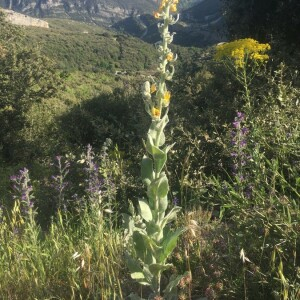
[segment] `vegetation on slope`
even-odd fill
[[[116,70],[126,70],[129,72],[147,69],[151,68],[155,59],[155,52],[152,45],[149,45],[131,37],[110,31],[96,25],[86,24],[70,20],[58,20],[49,19],[50,29],[36,28],[25,28],[27,40],[33,43],[39,44],[43,53],[49,57],[57,61],[62,69],[70,71],[74,70],[99,72],[107,70],[113,73]]]
[[[229,54],[224,64],[213,60],[215,49],[202,50],[178,48],[179,60],[176,76],[170,86],[172,92],[171,121],[167,128],[176,142],[171,152],[167,169],[170,187],[168,210],[179,203],[185,211],[172,228],[184,226],[189,228],[178,244],[171,259],[175,267],[164,275],[168,279],[174,274],[189,271],[191,275],[178,283],[179,299],[189,299],[193,295],[214,299],[299,299],[300,259],[299,213],[300,161],[299,101],[300,87],[299,75],[292,67],[277,63],[276,51],[268,53],[271,59],[263,64],[242,64],[244,69],[237,68]],[[71,65],[57,52],[62,46],[58,39],[66,38],[53,28],[44,39],[56,45],[47,54],[71,73],[53,98],[41,99],[31,97],[18,135],[14,135],[14,128],[7,126],[7,133],[13,139],[10,146],[16,153],[9,162],[2,156],[1,165],[2,169],[1,178],[7,181],[1,188],[0,231],[1,240],[5,241],[0,248],[0,292],[8,299],[28,299],[35,298],[88,299],[122,299],[133,291],[145,297],[148,288],[139,289],[132,283],[123,264],[124,236],[120,229],[121,213],[128,211],[128,199],[135,205],[144,194],[139,177],[139,162],[141,158],[142,142],[148,127],[140,94],[140,77],[135,73],[117,76],[110,69],[99,67],[98,72],[94,72],[86,57],[70,58]],[[144,66],[145,54],[152,54],[151,47],[139,42],[146,52],[140,56],[133,52],[140,45],[134,39],[128,38],[127,62],[117,61],[129,67],[129,57],[142,58],[136,64]],[[8,37],[7,46],[19,42],[18,36],[9,32],[16,29],[2,22],[0,34]],[[72,26],[68,31],[73,47],[83,48],[86,34],[71,35]],[[8,48],[1,40],[0,63],[5,64],[3,56]],[[25,55],[24,64],[32,59],[32,52],[17,47]],[[18,87],[10,79],[4,82],[15,92]],[[141,75],[156,74],[152,68],[143,70]],[[86,52],[93,60],[92,47],[88,42]],[[1,104],[7,98],[1,89]],[[101,42],[108,48],[110,38]],[[42,41],[43,34],[41,30],[36,36]],[[21,148],[14,147],[21,137]],[[49,49],[46,42],[40,51]],[[34,33],[29,29],[28,34],[34,39]],[[7,69],[2,68],[3,79]],[[246,54],[240,48],[237,53]],[[23,68],[24,74],[31,68]],[[20,173],[15,169],[22,166]],[[92,37],[97,39],[97,31]],[[3,122],[8,119],[3,114]],[[76,57],[76,51],[70,53]],[[290,56],[290,62],[296,59]]]

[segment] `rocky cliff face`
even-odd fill
[[[156,8],[157,4],[155,0],[0,0],[0,7],[33,16],[42,18],[45,17],[56,17],[71,18],[76,20],[89,21],[103,25],[111,25],[116,22],[127,17],[144,13],[151,13]]]
[[[49,28],[49,26],[48,22],[35,18],[30,17],[26,15],[14,12],[15,11],[10,10],[0,9],[5,13],[6,17],[6,20],[12,23],[12,24],[26,26],[32,26],[36,27]]]

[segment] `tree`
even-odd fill
[[[59,88],[62,82],[62,75],[56,70],[55,65],[50,59],[42,55],[39,49],[29,47],[24,43],[22,30],[18,27],[6,22],[3,14],[0,14],[0,148],[4,160],[12,160],[16,150],[16,146],[23,142],[19,134],[20,130],[25,126],[26,114],[33,103],[37,101],[42,101],[54,95]]]

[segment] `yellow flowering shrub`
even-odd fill
[[[272,48],[267,44],[261,44],[256,40],[249,38],[241,39],[219,45],[216,48],[215,60],[223,60],[227,58],[232,59],[236,68],[243,68],[247,60],[249,59],[257,63],[262,63],[268,60],[269,56],[265,53]]]

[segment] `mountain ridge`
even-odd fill
[[[0,0],[0,7],[11,10],[31,16],[42,18],[56,17],[61,18],[70,18],[76,20],[89,21],[104,25],[110,26],[115,22],[132,15],[151,12],[158,6],[154,0],[141,0],[137,1],[133,0]]]

